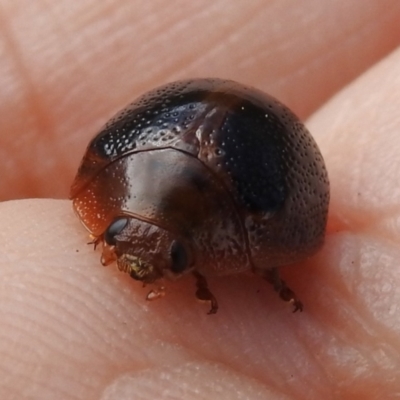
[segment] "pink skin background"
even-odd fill
[[[0,0],[0,142],[1,168],[0,191],[0,252],[0,399],[305,399],[398,399],[400,394],[400,48],[400,2],[395,0],[303,1],[279,0],[197,1],[44,1]],[[143,92],[168,81],[182,78],[210,76],[229,78],[258,87],[281,99],[305,121],[321,148],[330,175],[332,199],[325,247],[314,257],[283,271],[283,275],[305,304],[305,312],[292,314],[289,306],[280,301],[269,285],[252,275],[210,279],[209,284],[221,307],[217,315],[207,316],[208,306],[196,301],[191,277],[167,284],[167,297],[155,302],[145,302],[147,289],[112,267],[100,267],[100,253],[87,244],[88,236],[65,199],[87,142],[113,114]]]

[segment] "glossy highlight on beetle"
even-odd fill
[[[315,142],[305,127],[291,111],[274,98],[257,90],[232,81],[217,79],[197,79],[174,82],[157,88],[140,97],[108,122],[89,144],[71,189],[74,210],[88,231],[103,248],[101,261],[104,266],[116,261],[119,269],[128,273],[135,279],[149,284],[163,277],[174,279],[190,273],[196,278],[196,297],[211,302],[210,314],[218,310],[217,300],[208,288],[206,277],[227,275],[249,270],[268,280],[283,300],[294,303],[294,311],[302,309],[302,304],[279,277],[278,268],[301,260],[315,253],[323,245],[329,201],[329,182],[323,159]],[[163,297],[152,290],[148,298]]]

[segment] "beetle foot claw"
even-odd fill
[[[211,303],[211,307],[207,314],[209,315],[214,314],[217,312],[218,308],[218,304],[216,299],[212,293],[206,288],[201,288],[196,291],[196,298],[202,301],[206,301]]]
[[[207,314],[209,315],[214,314],[217,312],[218,308],[218,303],[215,297],[210,291],[206,280],[203,276],[196,272],[193,273],[196,278],[196,285],[197,289],[196,294],[196,298],[202,301],[206,301],[211,303],[211,307],[208,313]]]
[[[283,283],[282,281],[283,285],[279,293],[281,299],[287,302],[288,302],[292,303],[294,307],[293,312],[294,313],[298,311],[302,312],[303,310],[303,306],[302,302],[298,300],[295,294],[291,289],[286,286],[284,282]]]
[[[303,310],[303,306],[302,302],[296,299],[295,298],[292,302],[294,306],[293,313],[297,312],[298,311],[302,312]]]
[[[277,268],[272,268],[271,270],[263,272],[263,275],[266,280],[273,285],[274,289],[279,293],[280,298],[286,302],[292,303],[294,307],[293,312],[297,312],[298,311],[303,312],[303,306],[302,301],[298,300],[294,292],[288,287],[284,281],[280,278],[279,273]]]

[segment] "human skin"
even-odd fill
[[[0,203],[1,242],[0,277],[0,399],[120,399],[392,399],[400,395],[400,213],[400,48],[400,3],[395,1],[314,1],[238,2],[218,1],[208,5],[156,2],[78,2],[25,2],[1,0],[0,5],[0,88],[0,152],[3,165],[0,191],[2,200],[20,199]],[[148,289],[111,267],[100,266],[100,251],[86,245],[88,236],[65,199],[75,171],[89,139],[112,114],[141,93],[163,82],[194,76],[219,76],[238,80],[274,94],[305,119],[324,156],[331,181],[331,205],[325,246],[317,255],[283,271],[283,276],[304,304],[304,312],[293,314],[264,280],[248,275],[209,279],[209,285],[221,306],[217,315],[207,316],[208,305],[196,302],[192,277],[166,283],[167,296],[151,303],[145,300]]]

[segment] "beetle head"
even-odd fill
[[[164,276],[173,277],[179,276],[191,270],[193,265],[192,253],[187,242],[178,237],[173,233],[156,225],[128,216],[122,216],[115,219],[108,227],[103,235],[103,245],[102,264],[107,265],[116,261],[119,269],[130,274],[131,277],[145,283],[151,283]]]

